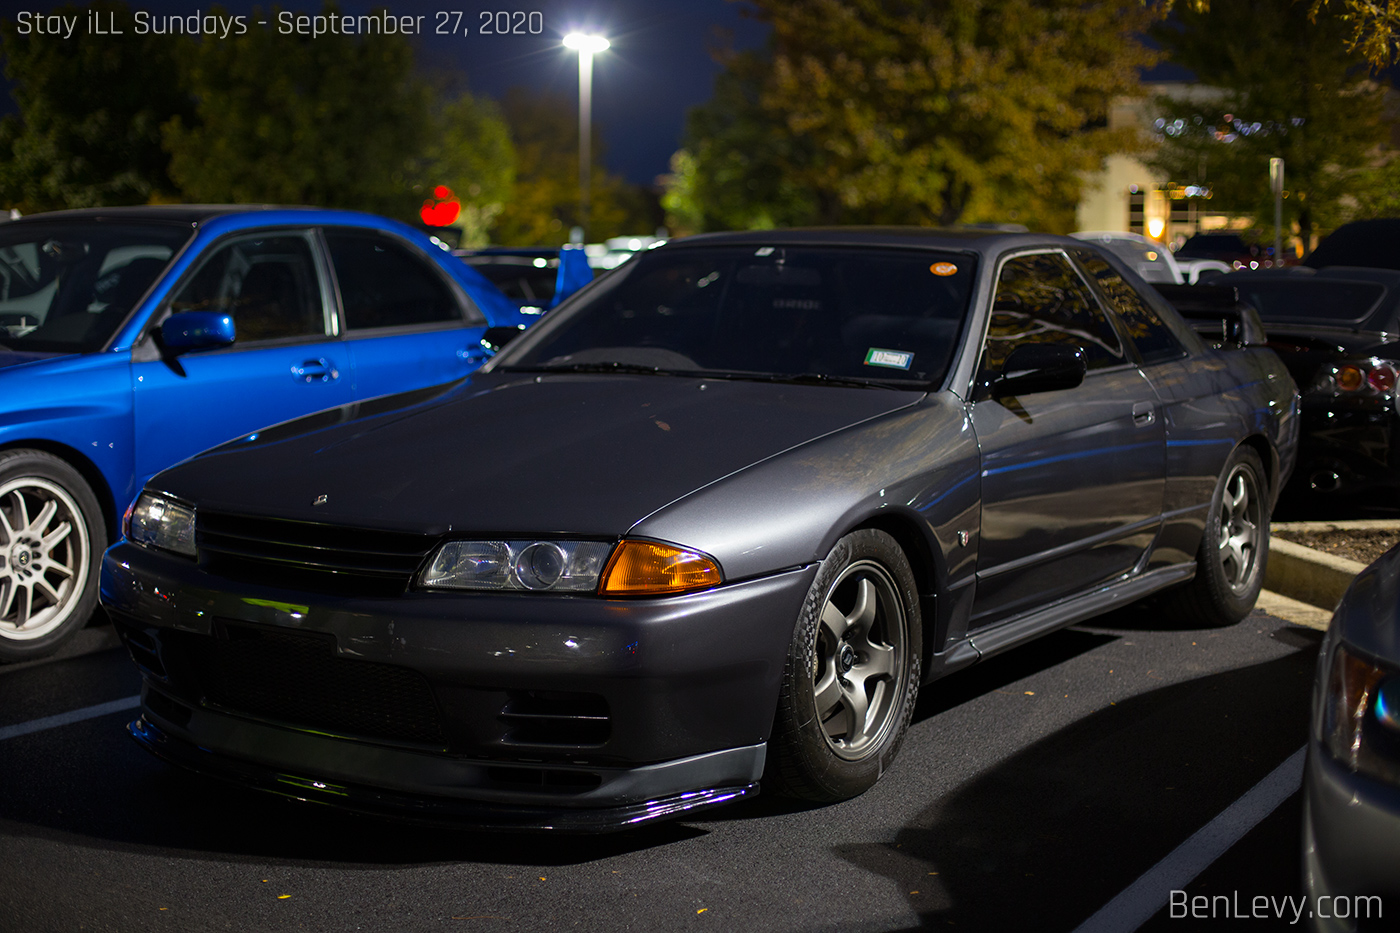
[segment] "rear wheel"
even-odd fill
[[[1230,625],[1244,618],[1252,610],[1262,587],[1267,559],[1270,513],[1264,469],[1258,454],[1248,447],[1239,447],[1227,462],[1215,489],[1197,557],[1197,573],[1193,580],[1170,593],[1163,607],[1168,613],[1189,615],[1208,625]]]
[[[907,728],[916,699],[921,670],[921,626],[916,585],[907,558],[892,536],[867,528],[842,537],[822,564],[800,613],[786,663],[765,780],[781,793],[818,802],[831,802],[856,796],[874,784],[893,760]]]
[[[37,450],[15,450],[0,455],[0,661],[19,661],[41,657],[52,652],[87,623],[96,604],[98,563],[107,541],[99,504],[81,475],[62,459]]]

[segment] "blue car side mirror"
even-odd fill
[[[197,350],[230,345],[236,340],[236,331],[233,319],[230,315],[213,312],[191,311],[172,315],[160,325],[161,344],[166,350],[177,354]]]

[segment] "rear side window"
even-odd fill
[[[234,320],[238,343],[325,335],[325,322],[310,244],[304,236],[285,235],[245,237],[217,249],[171,303],[172,312],[209,311],[230,314]]]
[[[462,322],[463,316],[455,295],[441,274],[422,258],[388,237],[351,231],[326,230],[325,234],[337,278],[347,326],[351,330]]]
[[[1075,258],[1097,284],[1114,310],[1125,325],[1129,336],[1145,365],[1178,359],[1185,355],[1185,350],[1167,325],[1140,293],[1125,281],[1119,273],[1100,255],[1090,250],[1078,249],[1072,251]]]
[[[981,368],[986,372],[1000,372],[1006,359],[1018,345],[1039,343],[1066,344],[1083,348],[1089,370],[1104,368],[1126,362],[1116,332],[1090,293],[1088,287],[1063,255],[1054,252],[1014,257],[1003,264],[999,277]]]

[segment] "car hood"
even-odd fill
[[[67,352],[50,352],[0,349],[0,369],[7,368],[37,361],[72,355]]]
[[[630,375],[529,375],[500,373],[475,376],[444,395],[422,402],[420,392],[329,410],[220,447],[159,474],[150,485],[209,509],[355,526],[443,533],[621,535],[646,516],[714,481],[807,442],[918,402],[925,392]]]
[[[1334,617],[1333,624],[1343,642],[1393,666],[1400,665],[1400,545],[1389,551],[1359,574],[1350,586]]]

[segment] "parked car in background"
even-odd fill
[[[489,280],[527,314],[537,315],[549,310],[593,280],[593,273],[584,249],[567,247],[559,249],[538,248],[496,247],[454,250],[453,255]]]
[[[1182,284],[1187,281],[1170,250],[1163,245],[1140,234],[1110,231],[1074,232],[1072,237],[1090,242],[1117,255],[1145,281],[1154,284]]]
[[[98,559],[116,534],[121,514],[152,474],[200,450],[261,427],[333,406],[462,378],[490,355],[481,340],[490,326],[516,330],[530,321],[491,284],[405,225],[367,214],[306,209],[171,206],[81,210],[29,216],[0,226],[0,528],[6,559],[0,569],[0,660],[26,659],[50,652],[85,623],[96,603]]]
[[[1285,368],[1268,348],[1211,349],[1123,262],[1085,242],[1058,236],[897,228],[834,228],[698,235],[640,253],[506,347],[487,368],[433,397],[409,396],[318,415],[233,441],[156,475],[136,501],[124,539],[103,560],[102,598],[146,681],[134,738],[164,760],[282,794],[354,809],[498,827],[617,829],[742,798],[759,785],[819,803],[849,798],[872,786],[895,758],[922,684],[1054,630],[1154,593],[1198,625],[1230,624],[1248,614],[1262,585],[1271,504],[1294,459],[1297,394]]]
[[[1337,608],[1319,653],[1304,782],[1303,866],[1313,930],[1324,931],[1393,930],[1400,899],[1400,751],[1400,549],[1393,548],[1355,578]]]
[[[1303,261],[1303,265],[1317,269],[1333,266],[1361,267],[1400,270],[1400,218],[1381,218],[1344,224],[1323,239],[1316,248]]]
[[[1212,281],[1215,277],[1233,271],[1233,267],[1229,264],[1218,260],[1193,258],[1184,258],[1178,255],[1174,258],[1187,284],[1194,285]]]
[[[1177,260],[1194,259],[1213,260],[1224,263],[1234,269],[1255,269],[1273,265],[1271,253],[1247,242],[1239,234],[1226,232],[1207,232],[1194,234],[1175,253]]]
[[[1287,494],[1304,506],[1340,501],[1400,506],[1400,411],[1397,407],[1397,376],[1400,365],[1400,271],[1347,267],[1293,267],[1265,272],[1238,272],[1215,279],[1213,283],[1236,288],[1241,300],[1256,308],[1268,335],[1269,344],[1289,368],[1302,393],[1302,426],[1298,468]]]

